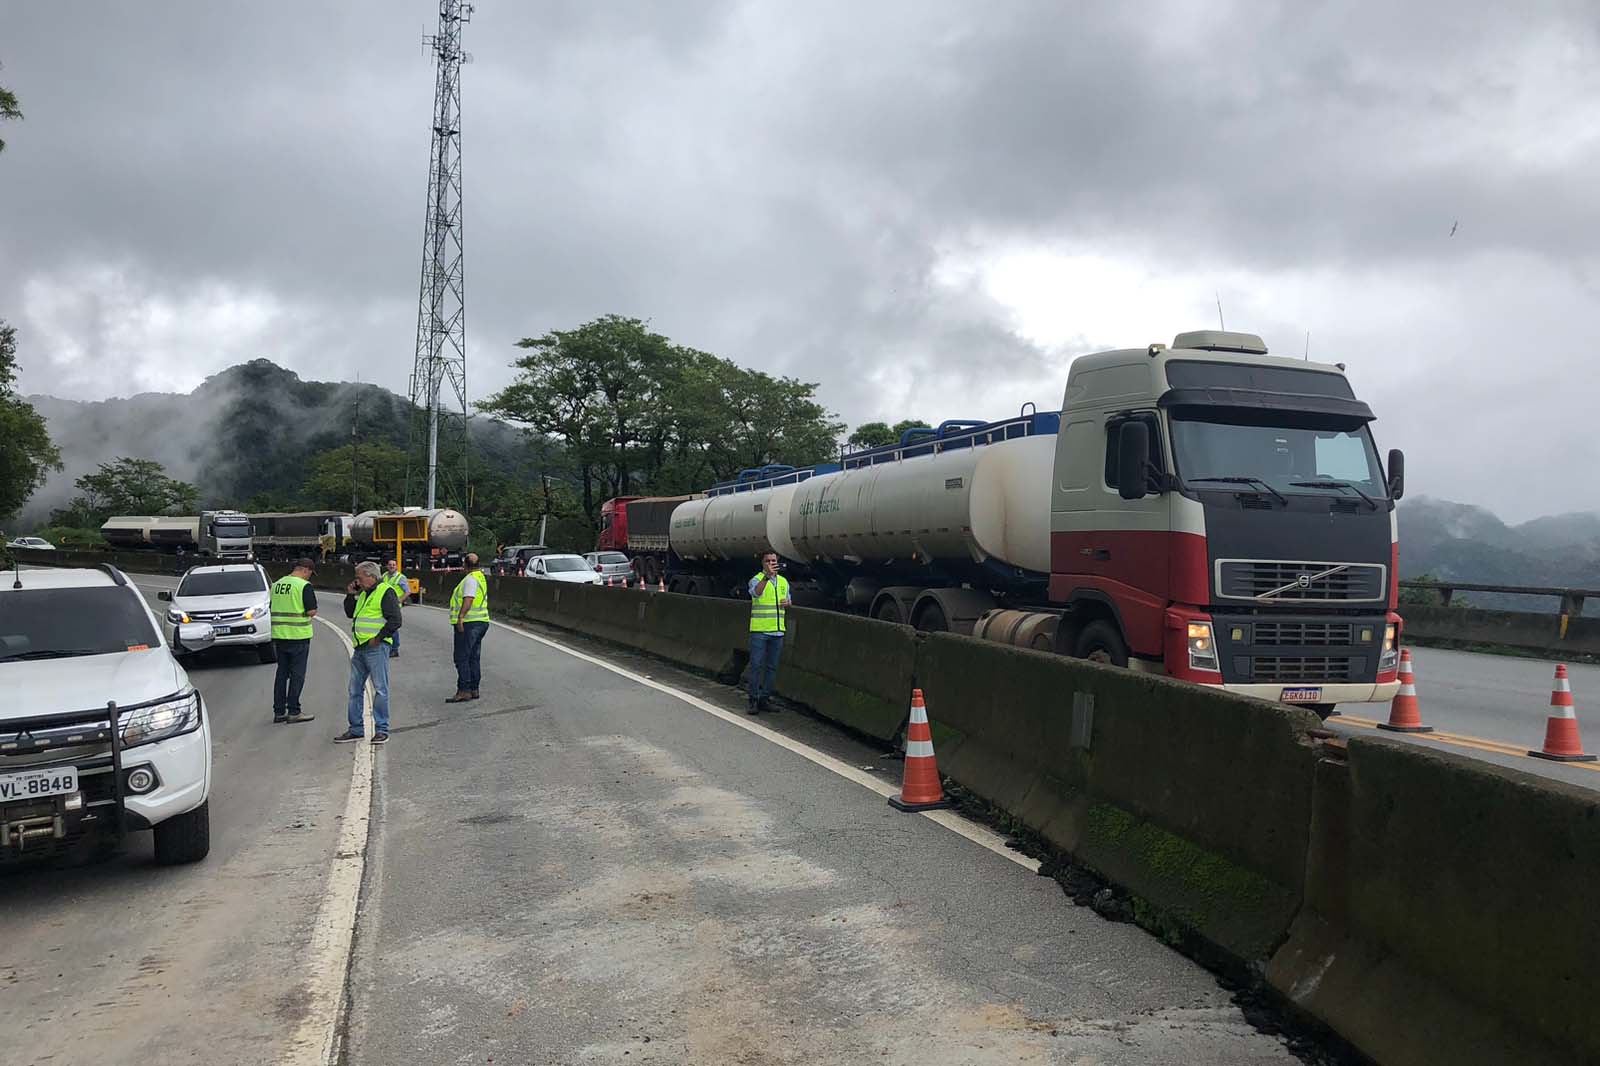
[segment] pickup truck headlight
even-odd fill
[[[1380,657],[1379,671],[1385,671],[1397,668],[1398,655],[1397,638],[1397,627],[1393,624],[1388,624],[1385,629],[1383,650]]]
[[[253,606],[245,610],[242,616],[244,620],[250,620],[266,616],[270,608],[270,600]]]
[[[134,709],[121,716],[119,723],[124,747],[131,747],[172,738],[198,729],[201,722],[200,696],[196,690],[190,691],[157,703]]]
[[[1209,622],[1190,622],[1187,626],[1189,665],[1193,670],[1219,671],[1219,668],[1212,627]]]
[[[185,613],[180,610],[174,608],[168,610],[166,617],[169,623],[174,625],[187,624],[191,621],[190,617]]]

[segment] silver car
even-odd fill
[[[270,584],[263,568],[254,562],[193,567],[187,571],[175,592],[160,591],[157,598],[170,604],[163,617],[163,627],[169,643],[177,650],[176,627],[188,623],[203,622],[212,626],[215,635],[214,646],[253,646],[261,663],[276,662],[276,651],[271,639]]]
[[[627,555],[617,551],[599,551],[585,554],[584,559],[600,579],[600,583],[614,582],[626,585],[631,584],[634,578],[632,564]]]

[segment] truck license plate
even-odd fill
[[[1287,687],[1282,689],[1280,696],[1280,702],[1295,704],[1313,704],[1322,702],[1322,687]]]
[[[78,791],[78,775],[76,767],[68,767],[0,775],[0,802],[14,802],[70,794]]]

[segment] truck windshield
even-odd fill
[[[264,591],[266,586],[258,572],[250,571],[192,571],[188,573],[176,593],[179,597],[228,595]]]
[[[248,521],[234,520],[219,520],[212,523],[212,535],[219,538],[249,538],[252,534],[252,526]]]
[[[137,597],[126,588],[98,587],[6,591],[0,598],[0,662],[119,653],[158,646],[159,641]]]
[[[1366,424],[1265,424],[1249,419],[1178,417],[1172,419],[1173,450],[1178,472],[1187,484],[1213,489],[1222,479],[1250,478],[1282,494],[1351,494],[1350,489],[1370,497],[1384,498],[1387,494],[1375,448]]]

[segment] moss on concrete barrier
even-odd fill
[[[1600,1062],[1600,1015],[1593,1004],[1600,987],[1600,916],[1593,887],[1600,883],[1600,792],[1381,737],[1351,739],[1347,763],[1322,765],[1305,912],[1267,970],[1272,985],[1387,1065]]]
[[[1231,696],[1157,677],[942,633],[924,641],[915,673],[927,700],[942,772],[1017,816],[1055,844],[1239,960],[1262,959],[1282,941],[1299,906],[1311,806],[1315,716],[1304,711]]]
[[[894,739],[909,713],[909,698],[916,661],[917,641],[915,631],[906,626],[883,623],[832,612],[800,608],[789,611],[789,626],[776,683],[777,694],[807,706],[823,716],[881,740]]]

